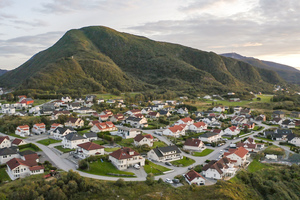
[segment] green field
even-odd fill
[[[168,145],[161,141],[156,141],[155,143],[154,141],[152,148],[160,147],[164,147]]]
[[[26,137],[24,137],[11,133],[7,134],[10,136],[16,137],[22,139],[26,139]]]
[[[59,140],[57,140],[49,138],[50,139],[46,139],[37,141],[37,143],[43,144],[43,145],[47,146],[51,144],[58,143],[62,142]]]
[[[130,139],[122,139],[122,141],[116,143],[124,147],[133,147],[134,139],[132,138],[128,138]]]
[[[117,147],[113,147],[115,148],[105,148],[104,150],[107,152],[113,152],[121,148]]]
[[[6,171],[5,172],[5,168],[0,168],[0,182],[9,181],[11,180]]]
[[[210,153],[214,151],[215,150],[210,149],[206,149],[201,152],[195,152],[194,151],[193,156],[202,157],[209,155]]]
[[[273,140],[271,139],[266,138],[262,137],[255,137],[255,138],[267,141],[273,142]]]
[[[33,107],[39,105],[49,102],[51,100],[45,99],[33,99],[34,101],[33,106],[32,104]]]
[[[106,161],[102,162],[100,161],[96,161],[98,162],[89,163],[89,169],[87,170],[79,170],[81,171],[92,174],[106,176],[111,176],[113,175],[108,175],[108,173],[118,174],[123,175],[134,175],[131,177],[135,177],[135,174],[131,172],[127,172],[118,170],[112,163]],[[120,177],[122,177],[121,175]]]
[[[32,143],[27,143],[29,144],[20,145],[19,147],[19,151],[22,152],[28,150],[30,150],[36,152],[41,151],[41,149],[39,149],[39,147]]]
[[[170,162],[172,163],[172,165],[179,167],[185,167],[190,165],[196,162],[195,161],[195,160],[192,159],[187,157],[183,156],[183,158],[179,160],[174,161]]]
[[[268,147],[264,150],[265,155],[266,154],[272,154],[279,155],[283,155],[285,154],[285,150],[277,146],[273,145],[272,145]]]
[[[155,164],[152,162],[147,160],[145,164],[144,169],[147,174],[152,173],[155,175],[162,175],[163,173],[164,172],[172,170],[168,168],[160,165]]]
[[[64,153],[68,153],[75,150],[76,149],[63,148],[64,147],[60,145],[58,146],[53,147]]]
[[[107,144],[108,143],[102,140],[95,140],[91,142],[101,145]]]
[[[247,171],[252,172],[258,171],[266,168],[271,168],[271,166],[261,163],[257,160],[253,160],[249,166],[248,165]]]

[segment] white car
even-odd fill
[[[140,169],[140,165],[139,164],[135,164],[133,167],[136,169]]]
[[[165,182],[168,183],[172,184],[173,182],[171,179],[167,178],[166,177]]]

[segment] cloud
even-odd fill
[[[40,20],[36,20],[29,22],[31,21],[19,20],[11,20],[12,23],[20,25],[24,25],[34,27],[43,27],[48,26],[48,23],[44,21]]]
[[[12,5],[13,1],[12,3],[12,0],[0,0],[0,9],[3,8],[7,7],[11,5]]]
[[[234,3],[238,0],[196,0],[188,5],[181,7],[180,10],[186,12],[194,12],[203,11],[218,7],[230,4]]]

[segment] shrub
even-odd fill
[[[86,160],[81,160],[79,163],[79,168],[82,170],[86,170],[88,168],[88,164]]]

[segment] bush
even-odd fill
[[[88,167],[88,162],[85,160],[81,160],[79,163],[79,168],[82,170],[86,170]]]

